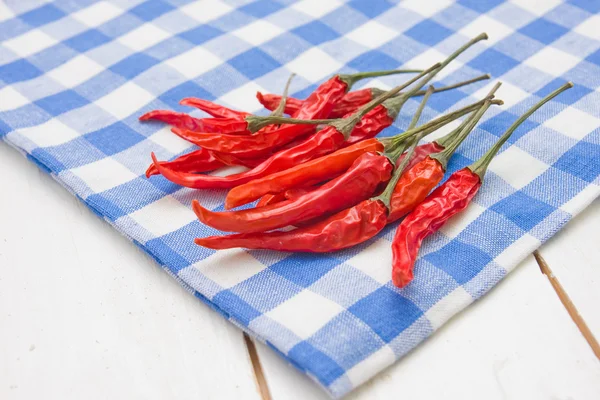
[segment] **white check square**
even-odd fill
[[[211,52],[202,47],[196,47],[188,51],[170,59],[165,63],[179,72],[188,79],[194,78],[222,64],[222,60]]]
[[[195,1],[180,8],[180,11],[200,22],[204,23],[218,18],[232,11],[232,7],[218,0],[206,0],[202,1]]]
[[[32,30],[24,34],[8,40],[1,44],[21,57],[24,58],[39,52],[54,45],[57,41],[42,31],[35,29],[37,30]]]
[[[26,97],[16,90],[11,86],[6,86],[0,90],[0,111],[6,111],[18,108],[27,104],[30,102]]]
[[[216,252],[209,257],[195,264],[194,267],[207,277],[222,287],[226,289],[233,287],[267,268],[265,265],[256,259],[246,251],[238,249],[230,249]]]
[[[341,306],[334,302],[311,291],[305,289],[280,305],[267,313],[266,316],[276,321],[304,340],[309,338],[343,310]]]
[[[379,239],[371,245],[348,260],[346,264],[350,265],[373,279],[383,285],[390,281],[391,277],[391,271],[390,266],[392,263],[392,254],[390,246],[390,242],[384,239]],[[376,263],[372,261],[376,259]]]
[[[600,40],[600,15],[593,15],[574,28],[574,31],[580,34],[591,38],[596,40]]]
[[[561,0],[511,0],[511,2],[533,14],[537,16],[541,16],[545,14],[549,11],[554,8],[561,3]]]
[[[20,130],[17,132],[30,140],[40,147],[46,147],[59,145],[70,141],[80,136],[79,133],[70,128],[55,118],[40,125]]]
[[[315,82],[332,75],[342,67],[341,63],[334,59],[322,50],[318,48],[313,47],[293,60],[287,65],[287,69],[291,70],[311,82]]]
[[[157,44],[170,36],[167,32],[150,23],[146,23],[138,28],[124,35],[118,39],[118,42],[136,51],[142,51]]]
[[[557,49],[547,46],[538,52],[524,61],[524,64],[554,76],[560,76],[575,66],[581,61],[579,58]]]
[[[101,1],[81,10],[78,11],[72,14],[72,17],[82,23],[90,27],[95,27],[99,26],[123,13],[123,10],[111,3],[105,1]]]
[[[600,119],[597,118],[585,112],[579,110],[571,106],[569,106],[559,113],[546,121],[542,124],[573,139],[580,140],[582,139],[594,130],[600,126]]]
[[[266,92],[264,88],[254,82],[249,82],[229,92],[220,98],[220,101],[231,105],[233,109],[244,110],[250,112],[256,111],[262,108],[262,107],[256,98],[256,91]]]
[[[231,33],[232,34],[247,42],[257,46],[270,40],[281,34],[283,30],[270,22],[263,20],[258,20],[243,27]]]
[[[181,228],[195,220],[196,218],[193,212],[171,196],[166,196],[152,203],[129,215],[129,217],[139,224],[142,227],[157,237],[159,237]]]
[[[317,18],[321,17],[325,15],[339,7],[342,3],[336,0],[329,0],[325,1],[319,0],[302,0],[304,1],[295,2],[292,6],[293,9],[300,11],[310,16]]]
[[[485,15],[481,15],[461,29],[459,32],[467,37],[474,37],[478,35],[482,32],[488,33],[489,38],[483,45],[490,45],[498,42],[513,33],[513,29],[506,25],[484,14]]]
[[[70,170],[70,172],[80,178],[93,191],[98,193],[115,187],[137,178],[137,175],[132,172],[120,163],[112,158],[105,158],[98,161]]]
[[[431,324],[434,330],[441,326],[452,316],[457,312],[473,302],[473,297],[460,286],[459,286],[438,302],[424,314]]]
[[[522,150],[517,146],[514,145],[509,147],[496,156],[492,163],[490,164],[489,169],[501,177],[505,181],[517,190],[522,188],[535,179],[548,169],[548,165]]]
[[[423,16],[429,17],[437,13],[451,5],[453,1],[447,0],[429,0],[425,2],[421,0],[406,0],[402,2],[401,1],[400,6],[413,11]]]
[[[48,72],[48,76],[69,89],[77,86],[103,71],[103,67],[85,55],[81,54]]]
[[[14,15],[14,14],[8,7],[4,2],[0,2],[0,21],[8,20],[9,19],[15,16]]]
[[[96,101],[96,105],[97,105],[114,116],[119,119],[123,119],[138,111],[141,108],[154,99],[154,95],[143,89],[134,83],[130,81]]]
[[[346,35],[348,38],[362,45],[372,49],[379,47],[392,39],[398,35],[397,32],[375,21],[371,20]]]

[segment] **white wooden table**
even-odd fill
[[[241,332],[181,288],[146,255],[102,221],[52,179],[8,146],[0,144],[0,303],[0,399],[276,399],[327,399],[326,394],[263,345],[246,340]],[[453,320],[404,359],[348,397],[352,399],[600,399],[600,363],[532,255],[492,291]],[[600,337],[600,201],[594,203],[539,250],[596,337]]]

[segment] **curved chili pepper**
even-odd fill
[[[301,163],[291,165],[289,169],[280,169],[276,172],[235,187],[228,192],[225,201],[225,208],[230,209],[253,201],[266,194],[283,192],[287,189],[305,185],[311,182],[321,182],[336,176],[347,170],[360,155],[369,152],[382,152],[384,148],[383,144],[374,138],[369,140],[360,142],[353,146],[342,149],[330,154]],[[315,146],[315,150],[322,149]],[[333,145],[339,145],[341,141]]]
[[[193,131],[205,131],[210,132],[211,126],[205,126],[203,119],[195,118],[185,113],[178,112],[167,110],[153,110],[139,117],[139,121],[154,120],[161,121],[178,128]],[[211,131],[213,132],[218,132],[218,131]]]
[[[243,159],[227,154],[212,152],[205,149],[199,149],[192,152],[182,155],[171,161],[163,162],[158,162],[161,166],[175,171],[195,174],[212,171],[225,166],[241,166],[253,168],[262,163],[265,159]],[[146,171],[146,178],[160,174],[153,161]]]
[[[408,84],[404,84],[393,89],[374,101],[364,106],[361,110],[349,117],[321,130],[295,147],[280,151],[275,154],[258,166],[249,171],[224,177],[192,174],[181,171],[175,171],[165,167],[157,166],[162,175],[173,182],[183,186],[199,189],[214,188],[231,188],[285,169],[291,168],[302,163],[332,152],[340,147],[350,132],[361,119],[373,111],[382,102],[391,97]],[[368,123],[369,118],[360,127],[367,131],[376,129]],[[408,82],[418,80],[420,75],[425,75],[429,72],[425,72]],[[252,198],[255,200],[261,196]],[[378,121],[370,121],[375,123]]]
[[[330,118],[339,118],[349,113],[354,112],[360,107],[365,104],[384,93],[386,91],[376,88],[367,88],[345,93],[347,94],[335,104],[331,112],[328,116]],[[271,94],[264,94],[257,92],[256,96],[260,103],[268,110],[275,110],[278,106],[282,96]],[[284,113],[290,115],[294,115],[299,109],[303,105],[303,101],[295,98],[288,97],[285,106]]]
[[[185,154],[171,161],[158,163],[163,166],[177,170],[183,170],[192,173],[199,173],[212,171],[217,169],[226,165],[214,156],[214,154],[204,149],[201,149]],[[152,163],[147,169],[145,174],[147,178],[153,175],[160,174],[154,163]]]
[[[378,233],[386,225],[386,214],[387,210],[381,202],[368,199],[351,208],[344,210],[325,220],[313,225],[285,232],[281,231],[266,232],[258,234],[246,233],[223,236],[215,236],[195,239],[195,243],[204,247],[218,250],[239,247],[251,249],[267,249],[283,251],[312,252],[328,252],[349,247],[364,241]]]
[[[298,145],[292,148],[280,151],[273,155],[251,170],[227,176],[222,176],[200,175],[176,171],[160,166],[156,166],[163,176],[169,180],[182,186],[198,189],[221,188],[231,188],[268,175],[278,171],[290,168],[320,155],[329,153],[338,147],[345,138],[333,127],[327,127]],[[222,156],[234,156],[226,153]]]
[[[315,190],[300,197],[295,200],[289,200],[256,209],[246,209],[237,211],[221,212],[213,212],[204,208],[194,199],[193,208],[199,220],[207,225],[219,230],[240,232],[245,233],[266,231],[286,226],[330,212],[338,211],[352,206],[370,196],[376,188],[380,182],[389,180],[393,167],[391,163],[387,157],[372,153],[366,153],[360,156],[348,171]]]
[[[368,139],[364,141],[358,141],[353,145],[334,152],[345,144],[342,133],[338,133],[337,139],[327,149],[316,141],[324,133],[320,132],[305,141],[305,146],[301,148],[303,152],[303,163],[288,163],[286,167],[277,169],[273,168],[269,174],[255,175],[255,179],[235,186],[227,195],[224,208],[229,209],[255,200],[268,193],[276,193],[294,187],[308,185],[332,178],[348,168],[359,155],[367,151],[378,151],[384,145],[376,139]],[[397,115],[396,110],[403,104],[395,98],[391,103],[386,102],[368,112],[353,129],[350,138],[366,137],[375,134],[391,124],[392,120],[389,115]],[[481,106],[481,101],[437,118],[418,128],[409,129],[397,137],[405,139],[422,131],[426,134],[430,133],[447,123]],[[271,158],[285,158],[294,153],[294,149],[277,153]],[[436,146],[426,144],[421,147],[427,149]],[[244,174],[251,174],[251,170]],[[359,116],[357,113],[351,116]]]
[[[234,154],[243,157],[256,157],[265,155],[299,137],[304,136],[315,131],[315,127],[308,125],[299,125],[286,123],[286,119],[275,120],[271,117],[256,117],[248,116],[243,121],[251,132],[266,125],[277,123],[283,123],[278,129],[267,131],[259,131],[253,135],[230,135],[224,130],[220,130],[221,134],[216,134],[212,132],[194,132],[190,130],[176,128],[172,131],[179,136],[199,146],[210,150]],[[400,73],[398,71],[383,71],[385,72],[362,73],[350,75],[337,75],[322,84],[304,101],[302,107],[292,117],[303,120],[313,120],[327,117],[331,112],[334,106],[345,94],[351,85],[362,78]]]
[[[469,166],[458,171],[451,175],[448,180],[436,189],[405,218],[399,226],[392,243],[393,262],[392,267],[392,280],[395,286],[402,288],[407,285],[413,278],[414,263],[423,240],[428,236],[440,229],[448,219],[465,209],[479,189],[488,166],[493,158],[519,125],[544,104],[562,92],[574,86],[569,82],[547,96],[531,108],[511,125],[495,144],[478,160]]]
[[[180,102],[181,105],[193,107],[205,112],[212,116],[216,118],[233,118],[242,119],[250,115],[250,113],[234,110],[217,104],[210,101],[193,97],[192,97],[182,99]]]
[[[364,200],[353,206],[321,221],[315,221],[319,216],[301,219],[294,223],[298,225],[311,224],[291,231],[284,232],[246,233],[221,237],[212,237],[195,240],[196,244],[215,249],[222,249],[234,247],[240,247],[311,252],[326,252],[333,251],[348,247],[364,241],[374,236],[385,226],[392,190],[413,153],[420,136],[413,140],[413,142],[405,160],[396,167],[392,178],[383,194],[375,198]],[[411,123],[410,128],[415,126],[428,99],[432,92],[431,87],[424,98]],[[372,153],[365,153],[357,160],[368,159],[385,158],[390,165],[390,159],[386,156],[376,156]],[[405,149],[401,144],[390,157],[396,158]],[[299,201],[309,198],[311,193],[300,196]],[[312,193],[320,191],[316,188]],[[377,189],[375,184],[372,189]],[[335,210],[324,210],[330,212]]]
[[[444,149],[439,152],[427,154],[418,162],[417,157],[423,153],[416,155],[411,162],[412,166],[408,168],[397,184],[391,197],[390,212],[388,216],[388,222],[392,222],[404,216],[425,199],[428,194],[442,179],[445,173],[449,159],[453,156],[454,152],[467,137],[484,114],[492,104],[491,100],[487,100],[480,109],[463,122],[459,127],[444,138],[438,139],[445,146],[437,145]],[[486,98],[490,99],[502,83],[497,83],[488,94]]]
[[[376,88],[366,88],[347,93],[334,107],[328,118],[340,118],[347,114],[355,111],[361,106],[367,103],[383,93],[383,90]],[[260,103],[268,110],[273,110],[277,108],[282,96],[271,94],[263,94],[258,91],[256,96]],[[490,74],[485,74],[475,78],[444,87],[436,88],[434,93],[437,93],[457,88],[490,78]],[[303,101],[295,98],[288,98],[284,112],[289,115],[293,115],[302,105]],[[425,91],[418,91],[412,96],[420,96],[424,95]]]

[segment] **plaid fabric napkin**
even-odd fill
[[[94,211],[149,254],[191,292],[241,328],[266,343],[336,397],[344,395],[408,352],[455,314],[488,291],[519,262],[600,194],[600,173],[600,2],[592,0],[559,1],[443,0],[429,1],[409,0],[396,4],[383,0],[358,1],[321,0],[285,1],[87,0],[28,1],[8,0],[0,4],[0,137],[45,170]],[[224,191],[198,191],[177,187],[161,177],[143,178],[152,150],[161,159],[169,159],[192,148],[159,124],[137,122],[137,117],[147,110],[162,108],[191,111],[177,104],[182,97],[197,96],[249,111],[261,109],[254,97],[256,90],[279,93],[291,71],[299,74],[292,87],[295,96],[306,96],[318,82],[339,71],[386,69],[402,66],[427,67],[484,30],[491,38],[473,47],[440,74],[441,83],[448,84],[488,72],[505,83],[498,94],[507,104],[493,108],[452,160],[449,173],[470,163],[487,149],[518,115],[548,92],[570,79],[576,86],[527,120],[492,164],[484,186],[470,207],[424,244],[413,284],[400,291],[390,284],[390,242],[395,226],[355,249],[322,255],[237,250],[216,252],[193,245],[192,238],[216,233],[196,221],[189,204],[195,198],[208,208],[222,210]],[[480,84],[433,96],[423,116],[427,119],[481,97],[490,87]],[[396,125],[383,133],[390,136],[406,126],[417,101],[410,101]],[[390,88],[399,76],[368,83]]]

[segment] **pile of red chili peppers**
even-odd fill
[[[196,244],[213,249],[243,248],[309,252],[330,252],[350,247],[373,238],[387,225],[402,218],[392,244],[392,282],[398,287],[404,287],[412,280],[414,264],[422,241],[467,206],[478,191],[489,163],[515,129],[539,107],[573,85],[566,84],[549,95],[520,117],[481,159],[452,175],[434,190],[443,179],[448,161],[491,106],[503,103],[493,97],[500,84],[496,84],[484,99],[419,125],[419,120],[430,96],[490,78],[484,75],[445,87],[434,87],[429,84],[444,67],[475,43],[487,39],[487,34],[480,34],[453,53],[447,59],[424,70],[397,70],[335,75],[320,85],[304,101],[286,96],[292,77],[288,81],[282,96],[257,93],[260,103],[273,112],[265,118],[227,108],[199,98],[183,98],[181,104],[197,108],[209,114],[212,118],[197,118],[187,114],[158,109],[143,115],[139,120],[157,120],[170,124],[174,134],[198,146],[196,150],[170,161],[158,161],[154,154],[145,176],[160,175],[176,184],[195,189],[229,189],[225,199],[225,211],[210,211],[194,199],[192,207],[200,222],[219,230],[236,233],[195,239]],[[407,130],[395,136],[377,139],[376,135],[392,124],[408,100],[418,96],[423,96]],[[373,88],[350,91],[354,83],[362,79],[396,74],[412,74],[411,78],[389,91]],[[463,121],[446,135],[433,141],[419,144],[420,139],[462,117]],[[246,171],[227,175],[209,173],[227,166],[244,166]],[[253,207],[235,210],[230,209],[255,202]]]

